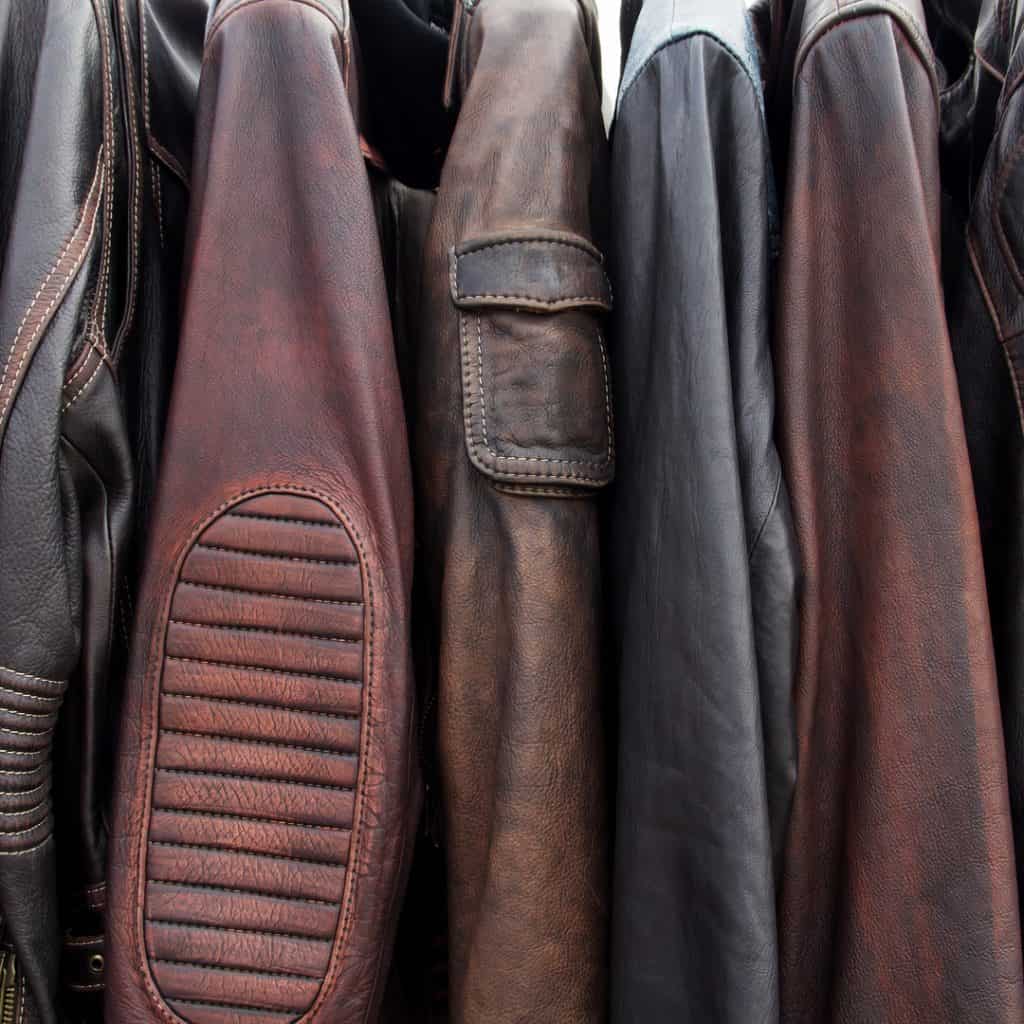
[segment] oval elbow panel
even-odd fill
[[[247,1021],[296,1021],[314,1007],[345,929],[349,857],[359,825],[356,800],[364,731],[367,625],[365,568],[347,527],[327,505],[312,497],[282,493],[248,497],[229,507],[203,530],[183,560],[170,605],[162,665],[157,742],[145,858],[144,942],[152,977],[169,1008],[185,1020],[203,1022],[243,1015]]]

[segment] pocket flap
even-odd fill
[[[612,302],[599,251],[579,236],[555,234],[513,238],[502,236],[465,242],[451,251],[451,284],[453,299],[459,310],[464,412],[468,456],[476,468],[505,489],[570,497],[607,484],[614,474],[614,440],[608,360],[600,328],[600,315]]]
[[[535,232],[528,235],[505,234],[461,243],[451,253],[451,285],[453,301],[461,308],[513,307],[545,313],[574,308],[592,308],[607,311],[612,307],[611,287],[599,251],[579,236],[554,232]]]

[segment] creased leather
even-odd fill
[[[774,385],[769,344],[773,252],[777,244],[777,222],[757,52],[743,3],[647,0],[636,24],[619,98],[612,148],[614,320],[612,360],[619,443],[619,476],[609,504],[608,574],[618,666],[618,776],[612,943],[612,1020],[776,1021],[779,1013],[775,884],[795,773],[791,688],[795,654],[796,553],[787,490],[773,441]]]
[[[508,307],[464,310],[453,301],[450,275],[453,250],[499,235],[571,235],[600,250],[606,206],[606,152],[596,75],[596,21],[592,5],[571,0],[481,0],[458,13],[452,55],[458,111],[424,245],[422,293],[415,318],[414,457],[422,602],[416,608],[429,641],[421,662],[436,665],[444,844],[447,865],[450,996],[449,1021],[498,1023],[525,1020],[594,1024],[606,1018],[606,803],[601,716],[600,559],[596,502],[589,495],[609,478],[613,456],[613,427],[608,421],[601,317],[588,303],[550,313]],[[577,264],[556,262],[560,278]]]
[[[118,794],[112,838],[108,1021],[367,1020],[378,1011],[418,808],[409,637],[413,510],[407,442],[374,215],[353,112],[357,49],[343,0],[224,0],[210,14],[200,83],[180,349],[137,616],[119,756]]]
[[[84,892],[103,882],[105,863],[104,812],[109,792],[107,699],[119,662],[120,572],[131,528],[132,470],[117,359],[131,330],[132,261],[129,207],[133,176],[114,3],[49,0],[35,4],[0,4],[3,124],[0,317],[0,685],[4,686],[0,725],[0,771],[5,789],[0,830],[0,913],[22,982],[16,1012],[47,1023],[57,1019],[60,932],[97,922]]]
[[[803,569],[796,699],[799,768],[784,867],[780,912],[782,1021],[1011,1022],[1024,1014],[1017,893],[993,654],[977,517],[939,275],[938,85],[919,2],[816,1],[796,5],[775,101],[791,121],[776,339],[781,454],[791,493]]]
[[[968,442],[984,554],[1006,748],[1010,798],[1015,836],[1018,885],[1024,874],[1024,592],[1024,421],[1021,410],[1024,399],[1024,276],[1020,273],[1024,225],[1020,212],[1024,185],[1024,169],[1019,156],[1024,130],[1024,48],[1018,43],[1009,61],[1006,87],[999,98],[1000,120],[981,172],[966,234],[957,248],[957,275],[947,291],[947,309]]]

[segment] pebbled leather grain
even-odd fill
[[[938,85],[919,1],[815,0],[791,5],[788,56],[774,101],[792,122],[784,216],[776,345],[782,458],[791,491],[803,569],[796,703],[799,766],[780,899],[782,1021],[1011,1022],[1024,1015],[1019,920],[996,679],[977,516],[941,290]]]
[[[418,805],[413,748],[409,627],[412,566],[412,504],[407,442],[374,214],[353,113],[356,45],[344,0],[224,0],[210,14],[200,86],[180,349],[134,641],[119,761],[119,787],[112,847],[110,965],[106,1018],[112,1021],[365,1021],[378,1011]]]

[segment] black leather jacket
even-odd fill
[[[104,977],[106,819],[137,550],[154,481],[174,348],[193,103],[206,4],[200,0],[149,0],[145,34],[137,0],[3,0],[0,4],[0,103],[3,131],[0,159],[0,611],[0,908],[5,949],[0,952],[0,1014],[5,1019],[99,1018]]]
[[[635,25],[613,126],[613,269],[616,299],[613,364],[620,470],[610,509],[610,578],[619,661],[618,802],[613,894],[612,1020],[621,1022],[705,1019],[746,1024],[778,1018],[775,880],[795,772],[790,691],[795,650],[796,558],[787,491],[772,438],[774,394],[769,343],[772,256],[777,227],[756,42],[741,0],[646,1]]]
[[[1024,167],[1019,160],[1024,130],[1024,49],[1020,37],[1021,10],[1019,4],[986,2],[978,27],[977,101],[961,132],[970,137],[979,170],[971,201],[966,237],[960,232],[948,262],[946,302],[981,530],[1005,739],[1018,878],[1024,879],[1024,477],[1024,279],[1021,260],[1024,249]],[[994,91],[996,95],[989,111],[986,96]]]

